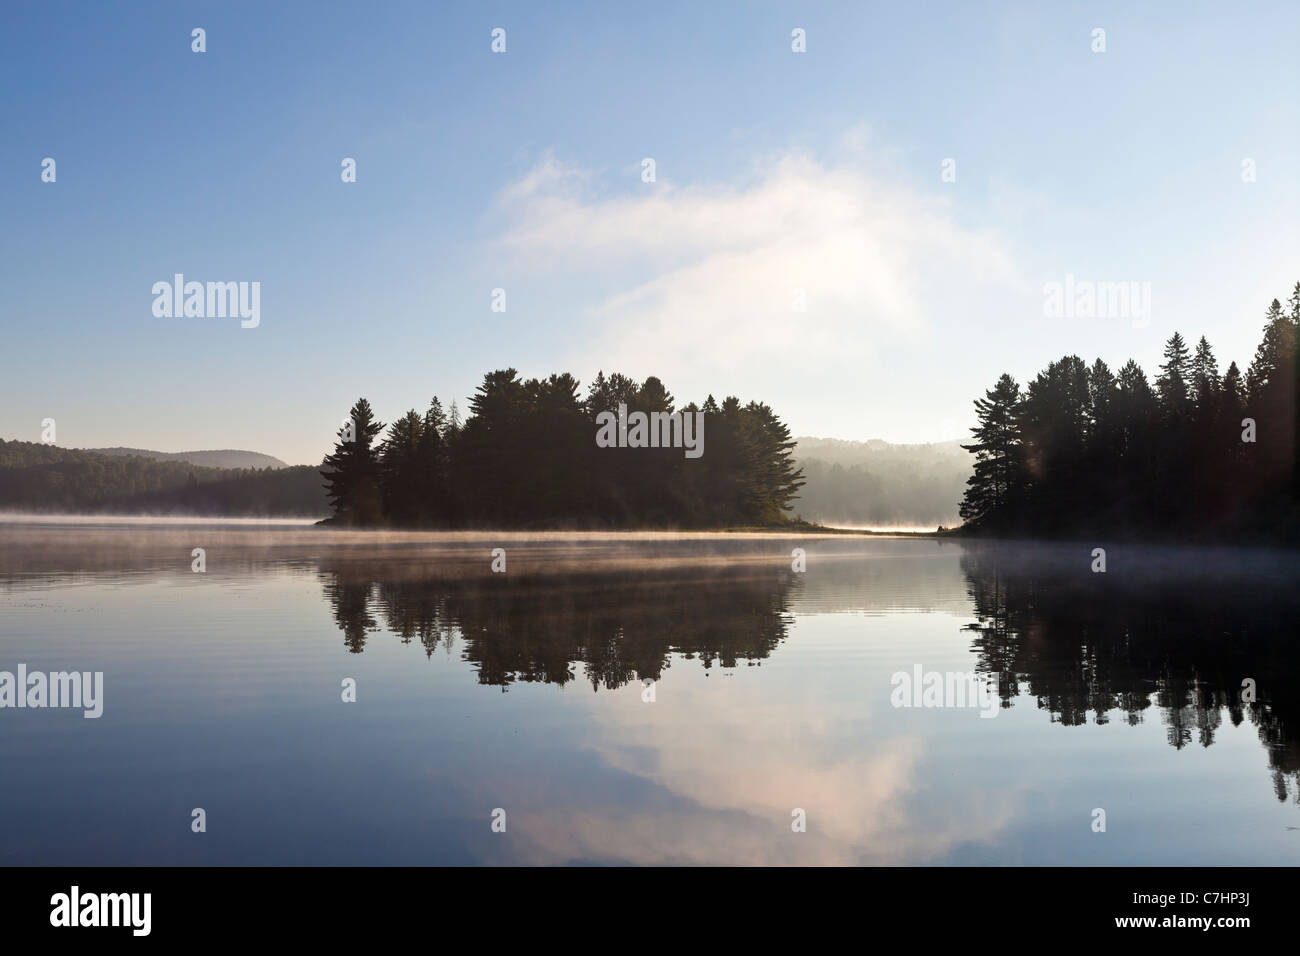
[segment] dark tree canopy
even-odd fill
[[[1132,359],[1115,373],[1099,359],[1089,366],[1072,354],[1050,363],[1022,393],[1008,374],[975,403],[978,421],[971,444],[963,446],[975,454],[975,467],[960,509],[969,529],[981,533],[1047,536],[1101,533],[1212,539],[1267,539],[1300,542],[1300,481],[1296,453],[1298,443],[1297,340],[1300,336],[1300,286],[1298,282],[1285,310],[1275,298],[1266,313],[1263,339],[1244,377],[1234,361],[1221,376],[1210,342],[1203,335],[1192,350],[1177,331],[1167,340],[1155,385]]]
[[[425,527],[709,527],[782,525],[789,522],[784,513],[798,494],[804,478],[793,462],[794,442],[787,427],[769,406],[753,400],[744,406],[734,397],[681,407],[659,378],[652,376],[639,383],[624,374],[599,372],[583,394],[580,382],[567,373],[523,380],[513,368],[489,371],[469,402],[469,416],[461,422],[454,401],[448,414],[436,397],[423,417],[412,409],[393,422],[381,441],[368,403],[361,399],[351,412],[355,439],[341,442],[323,464],[337,523]],[[629,414],[704,414],[703,455],[687,458],[682,447],[601,447],[597,444],[598,416],[624,406]]]
[[[385,511],[381,488],[383,478],[375,441],[385,425],[375,420],[368,400],[361,398],[352,407],[348,418],[338,431],[339,439],[333,452],[324,459],[322,473],[325,478],[327,494],[336,516],[345,524],[377,524]]]

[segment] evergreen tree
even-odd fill
[[[1191,370],[1188,350],[1181,333],[1175,332],[1166,343],[1163,355],[1165,361],[1160,367],[1162,373],[1157,380],[1157,389],[1165,415],[1175,418],[1186,415],[1189,403],[1188,379]]]
[[[1088,387],[1088,401],[1094,427],[1113,419],[1118,388],[1116,378],[1106,363],[1098,357],[1088,371],[1087,383]]]
[[[1217,395],[1220,385],[1217,362],[1206,337],[1202,335],[1197,345],[1191,368],[1192,392],[1195,398],[1198,417],[1203,419],[1212,417],[1217,401]]]
[[[441,440],[447,427],[447,417],[436,394],[432,399],[429,407],[424,416],[424,426],[426,433],[430,428]]]
[[[1288,507],[1283,500],[1300,481],[1300,474],[1296,473],[1296,450],[1300,437],[1300,418],[1297,414],[1297,325],[1282,309],[1280,302],[1274,298],[1268,311],[1262,340],[1257,349],[1246,376],[1246,415],[1256,421],[1257,441],[1249,451],[1248,472],[1260,498],[1278,509]]]
[[[979,424],[971,429],[975,442],[960,446],[976,455],[975,465],[960,507],[962,519],[974,525],[986,524],[1006,516],[1002,512],[1023,489],[1023,450],[1020,433],[1020,416],[1021,394],[1019,386],[1010,375],[1004,373],[993,388],[974,403]]]
[[[424,416],[418,452],[420,483],[421,511],[425,520],[443,526],[455,521],[458,508],[453,496],[449,476],[449,448],[447,436],[450,432],[449,421],[438,398],[434,396]]]
[[[328,499],[333,507],[335,521],[350,525],[379,523],[383,516],[383,505],[379,482],[379,461],[374,442],[385,426],[374,419],[371,405],[362,397],[352,407],[348,423],[340,427],[334,451],[324,459],[322,470]]]
[[[649,376],[642,384],[638,391],[636,399],[636,409],[650,412],[660,411],[665,412],[672,412],[674,405],[674,398],[668,391],[660,379],[654,376]]]
[[[1237,422],[1244,408],[1244,392],[1241,375],[1236,362],[1232,361],[1224,376],[1219,394],[1221,415],[1234,429],[1238,427]]]
[[[379,448],[380,466],[380,483],[386,517],[392,522],[404,526],[413,526],[423,523],[426,518],[427,499],[425,483],[428,477],[424,469],[424,420],[413,408],[390,426],[388,435]]]
[[[475,504],[475,512],[492,525],[512,524],[524,520],[530,488],[524,479],[535,472],[529,453],[530,440],[526,432],[525,414],[527,393],[514,368],[488,372],[470,400],[470,414],[457,441],[459,471],[466,484],[466,491]]]
[[[1157,400],[1145,373],[1134,360],[1129,359],[1122,368],[1117,378],[1117,401],[1116,418],[1120,427],[1121,440],[1120,451],[1123,457],[1133,458],[1141,454],[1145,447],[1149,447],[1149,433],[1155,425],[1158,408]]]
[[[1281,374],[1286,374],[1295,351],[1297,330],[1295,321],[1283,313],[1280,302],[1274,298],[1267,313],[1263,338],[1247,371],[1247,403],[1255,403],[1269,384]]]
[[[793,458],[794,441],[788,428],[767,404],[750,401],[745,410],[753,425],[755,456],[751,479],[757,486],[758,493],[754,496],[755,506],[749,517],[750,521],[762,524],[774,524],[779,522],[805,482],[802,470],[797,467]]]

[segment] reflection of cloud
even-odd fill
[[[548,157],[502,193],[501,209],[509,224],[500,241],[528,266],[554,274],[597,274],[615,286],[592,311],[602,330],[591,351],[605,364],[623,362],[674,371],[674,363],[693,360],[742,368],[759,356],[786,363],[799,358],[842,357],[865,352],[877,332],[913,340],[941,310],[947,290],[962,289],[968,300],[973,287],[1015,284],[1012,263],[996,237],[966,229],[957,222],[948,203],[876,181],[857,168],[828,166],[794,153],[761,166],[751,184],[676,187],[662,180],[631,196],[595,196],[582,172]],[[690,342],[723,342],[729,347],[691,355]],[[804,292],[808,311],[793,311],[794,289]]]
[[[988,840],[1010,820],[1012,809],[987,802],[987,795],[971,793],[962,814],[939,820],[917,814],[908,798],[920,788],[917,778],[922,742],[914,736],[844,738],[846,722],[838,722],[812,687],[802,696],[786,686],[778,699],[758,682],[746,682],[742,671],[736,680],[672,683],[672,698],[642,705],[636,683],[615,693],[615,702],[601,694],[582,698],[601,707],[590,722],[597,752],[610,767],[653,784],[658,798],[643,806],[621,804],[605,809],[586,800],[570,807],[548,800],[544,811],[517,813],[513,818],[534,843],[535,863],[562,860],[615,860],[641,864],[900,864],[938,860],[959,844]],[[797,806],[807,812],[807,833],[791,832],[791,810]]]

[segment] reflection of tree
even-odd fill
[[[1267,752],[1279,799],[1286,799],[1290,787],[1300,803],[1300,715],[1293,677],[1300,668],[1300,652],[1294,641],[1300,603],[1295,587],[1297,559],[1294,555],[1192,551],[1178,552],[1134,549],[1106,574],[1090,573],[1089,547],[981,543],[969,547],[961,561],[979,622],[969,626],[980,671],[997,675],[1004,707],[1011,706],[1019,689],[1028,692],[1060,724],[1107,723],[1115,712],[1135,726],[1152,706],[1159,708],[1169,745],[1181,749],[1193,741],[1210,747],[1226,713],[1234,727],[1249,719]],[[1258,701],[1242,703],[1242,680],[1256,680]]]
[[[650,574],[627,571],[492,575],[484,568],[481,574],[434,576],[379,562],[329,560],[321,568],[325,591],[350,651],[361,652],[368,632],[377,628],[375,614],[406,644],[417,637],[430,655],[439,644],[449,648],[454,635],[460,637],[463,658],[475,665],[481,683],[505,687],[517,681],[566,684],[578,677],[574,665],[580,664],[593,689],[614,689],[635,680],[659,679],[673,655],[700,660],[706,668],[763,660],[785,638],[790,621],[787,600],[792,574],[780,568],[745,566],[658,570]]]
[[[429,657],[440,644],[449,650],[453,639],[443,596],[423,582],[416,580],[391,580],[378,582],[377,607],[383,615],[389,630],[397,634],[403,643],[409,643],[417,636]],[[364,585],[368,592],[370,585],[367,581]]]
[[[370,582],[353,580],[336,579],[325,583],[326,595],[334,609],[334,616],[344,635],[344,643],[351,653],[362,653],[365,644],[367,632],[377,629],[377,621],[367,613],[371,587]]]

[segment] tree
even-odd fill
[[[789,429],[768,405],[752,401],[744,408],[754,433],[753,444],[754,456],[750,480],[756,490],[752,497],[753,507],[748,519],[759,524],[771,524],[779,522],[805,482],[802,471],[794,463],[793,452],[796,442],[792,439]]]
[[[526,390],[514,367],[486,373],[470,401],[471,414],[457,439],[459,477],[465,484],[467,494],[481,520],[494,525],[517,523],[522,520],[527,509],[527,498],[531,490],[523,479],[536,474],[528,453],[529,440],[524,421]]]
[[[424,417],[424,427],[426,432],[431,429],[441,439],[448,425],[447,417],[436,394],[432,399]]]
[[[976,441],[960,447],[975,454],[976,462],[959,510],[962,519],[975,525],[991,523],[1005,517],[1004,510],[1023,487],[1023,449],[1020,431],[1021,392],[1019,386],[1010,375],[1004,373],[984,397],[974,402],[978,423],[971,431]]]
[[[1296,469],[1296,451],[1300,438],[1300,417],[1297,413],[1297,384],[1299,377],[1297,349],[1297,321],[1283,312],[1279,301],[1274,298],[1267,313],[1263,336],[1246,375],[1246,414],[1256,421],[1258,439],[1252,450],[1249,470],[1259,495],[1271,502],[1274,507],[1285,508],[1284,498],[1300,489],[1300,473]],[[1293,311],[1300,302],[1292,302]]]
[[[1192,393],[1195,399],[1198,418],[1205,419],[1213,417],[1220,383],[1217,364],[1208,340],[1203,334],[1198,342],[1191,366],[1191,377]]]
[[[1188,350],[1181,333],[1175,332],[1166,343],[1163,355],[1165,361],[1160,367],[1162,373],[1157,379],[1157,389],[1165,415],[1177,418],[1185,416],[1189,406],[1188,378],[1191,370]]]
[[[324,459],[322,469],[327,495],[335,512],[334,519],[341,524],[376,524],[382,520],[383,505],[379,482],[380,468],[374,441],[385,426],[374,419],[370,403],[362,397],[352,406],[348,422],[340,427],[334,451]]]
[[[426,518],[427,503],[425,483],[428,477],[422,453],[424,443],[424,420],[413,408],[392,424],[388,435],[379,448],[380,468],[380,482],[385,514],[390,521],[405,526],[422,524]]]
[[[446,436],[450,433],[450,424],[438,398],[434,396],[424,417],[417,453],[419,476],[419,493],[422,503],[422,513],[425,520],[444,525],[454,522],[458,509],[452,495],[449,477],[449,444]]]
[[[1249,404],[1257,401],[1269,384],[1288,371],[1295,352],[1297,331],[1296,321],[1283,313],[1280,302],[1274,298],[1267,313],[1263,338],[1247,371],[1247,397]]]
[[[1145,372],[1130,358],[1122,368],[1117,378],[1116,419],[1119,425],[1121,442],[1119,451],[1122,457],[1131,459],[1138,456],[1149,447],[1149,434],[1154,426],[1158,410],[1158,403]]]
[[[1241,374],[1235,361],[1232,361],[1224,375],[1219,393],[1220,414],[1222,418],[1230,424],[1234,430],[1239,427],[1238,422],[1244,407],[1244,394]]]
[[[649,412],[661,411],[672,412],[674,405],[674,398],[669,392],[658,377],[650,376],[642,383],[635,400],[637,409]]]

